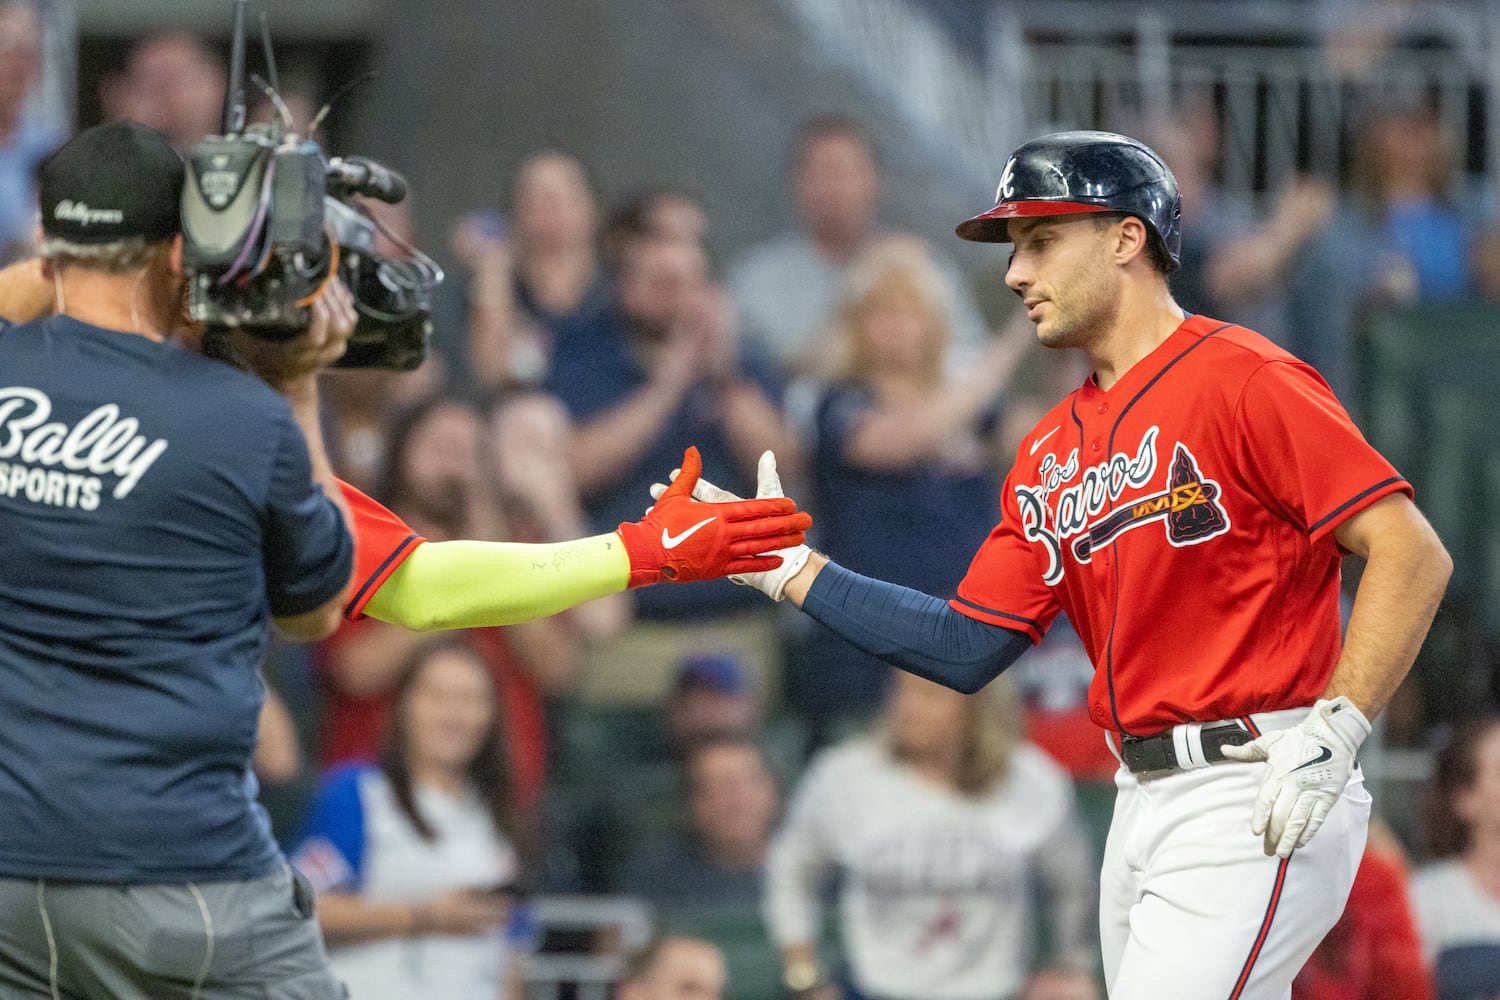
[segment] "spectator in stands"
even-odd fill
[[[631,242],[645,237],[684,241],[708,249],[708,220],[706,210],[700,198],[685,189],[668,185],[649,187],[631,197],[613,213],[605,227],[603,240],[606,263],[616,271]]]
[[[710,280],[703,248],[678,239],[640,239],[622,261],[611,307],[561,331],[548,388],[564,402],[575,421],[572,454],[574,472],[593,524],[612,526],[639,515],[650,487],[677,463],[687,444],[697,445],[704,457],[704,478],[753,490],[753,471],[763,450],[772,449],[794,469],[798,452],[778,410],[775,380],[768,367],[740,347],[733,311],[721,290]],[[706,648],[724,648],[746,657],[760,682],[774,675],[779,658],[770,611],[727,581],[686,588],[650,588],[634,592],[638,622],[620,639],[591,652],[582,693],[591,699],[602,691],[595,679],[638,701],[660,699],[671,668],[687,653]]]
[[[829,749],[816,756],[795,793],[768,860],[766,913],[773,937],[783,951],[788,989],[807,990],[828,979],[814,953],[821,926],[819,899],[824,875],[841,873],[839,928],[852,982],[846,996],[936,1000],[949,997],[1010,999],[1020,994],[1038,963],[1029,951],[1037,915],[1032,890],[1039,881],[1049,925],[1055,976],[1086,987],[1098,957],[1093,921],[1096,886],[1085,833],[1073,814],[1072,791],[1063,770],[1022,738],[1019,704],[1005,679],[993,682],[977,696],[966,696],[903,672],[896,679],[881,733]]]
[[[1463,724],[1437,755],[1426,818],[1425,838],[1428,855],[1435,860],[1417,873],[1413,881],[1413,900],[1427,955],[1433,960],[1438,1000],[1468,1000],[1500,996],[1500,715],[1490,714]]]
[[[509,229],[499,216],[479,215],[468,218],[455,234],[454,245],[468,272],[466,315],[468,368],[474,387],[490,393],[512,383],[535,385],[546,379],[559,327],[588,318],[604,306],[607,296],[597,253],[598,208],[594,191],[581,161],[568,154],[549,149],[526,158],[513,174],[507,202]]]
[[[679,785],[686,785],[687,819],[670,837],[639,853],[624,873],[623,890],[650,902],[661,926],[707,939],[722,948],[729,971],[729,999],[763,1000],[781,992],[781,965],[761,918],[760,909],[767,852],[779,813],[780,794],[760,738],[742,730],[701,737],[688,749],[680,769]]]
[[[851,270],[837,315],[841,368],[816,407],[812,510],[816,510],[820,547],[832,557],[855,571],[935,594],[953,594],[968,560],[998,519],[999,481],[1010,456],[1002,456],[998,436],[1001,398],[1024,351],[1036,341],[1030,324],[1023,321],[992,342],[962,377],[951,375],[945,363],[950,340],[942,276],[919,239],[887,236],[872,242]],[[807,638],[802,658],[817,668],[793,671],[788,678],[790,704],[809,721],[815,745],[878,712],[888,674],[883,664],[814,623]],[[913,533],[909,544],[894,547],[881,541],[882,526],[894,523]]]
[[[767,350],[792,378],[821,374],[826,364],[827,328],[837,307],[848,270],[881,232],[877,219],[882,183],[879,160],[871,135],[861,123],[846,115],[826,115],[803,122],[794,139],[790,166],[792,197],[799,227],[751,249],[730,266],[728,285],[746,323],[746,336]],[[957,267],[940,260],[949,296],[942,305],[961,360],[977,350],[985,338],[986,327]]]
[[[123,78],[118,81],[118,91],[106,101],[114,114],[153,126],[163,132],[177,151],[185,156],[202,137],[221,132],[226,75],[222,61],[201,39],[185,32],[170,32],[146,38],[131,50]]]
[[[394,721],[377,764],[341,768],[329,774],[315,802],[306,838],[293,860],[318,891],[317,911],[335,968],[354,996],[369,1000],[428,997],[520,1000],[517,947],[526,922],[516,894],[528,842],[525,824],[512,804],[488,668],[464,643],[446,638],[417,648],[404,666],[396,688]]]
[[[1354,196],[1342,203],[1327,225],[1310,239],[1288,273],[1290,350],[1316,367],[1338,393],[1353,393],[1353,343],[1361,315],[1367,310],[1463,298],[1475,292],[1471,266],[1474,235],[1470,212],[1453,189],[1451,141],[1435,111],[1422,102],[1397,98],[1372,103],[1357,137]]]
[[[1172,297],[1189,313],[1200,313],[1253,328],[1281,344],[1287,339],[1285,294],[1281,279],[1266,273],[1289,267],[1299,247],[1326,223],[1336,202],[1332,188],[1307,179],[1299,180],[1280,195],[1268,219],[1261,223],[1251,204],[1228,193],[1218,181],[1223,145],[1217,109],[1208,94],[1183,97],[1170,118],[1150,129],[1155,139],[1150,143],[1167,162],[1178,182],[1183,217],[1195,221],[1184,233],[1180,269],[1171,276]]]
[[[778,814],[779,797],[771,769],[757,738],[749,733],[728,732],[701,738],[688,750],[682,765],[688,800],[687,829],[635,859],[624,877],[624,890],[649,900],[666,914],[728,908],[758,914],[766,854]]]
[[[1408,891],[1409,876],[1403,850],[1390,829],[1377,819],[1371,823],[1369,839],[1343,915],[1321,942],[1293,984],[1292,1000],[1382,1000],[1399,997],[1403,1000],[1433,1000],[1433,983],[1423,956]]]
[[[672,835],[679,825],[685,759],[698,742],[728,734],[758,738],[763,731],[764,705],[741,660],[725,652],[694,653],[675,665],[676,675],[663,702],[651,708],[574,706],[563,718],[563,737],[574,751],[562,779],[579,818],[575,822],[582,882],[587,888],[603,892],[621,890],[629,880],[625,870]]]
[[[32,256],[32,238],[37,225],[36,169],[43,158],[61,144],[64,138],[60,131],[47,125],[28,113],[28,101],[38,80],[42,63],[42,18],[34,0],[6,0],[0,3],[0,265]]]
[[[635,959],[616,991],[616,1000],[721,1000],[726,982],[725,960],[718,948],[710,942],[686,936],[665,936],[656,940]]]

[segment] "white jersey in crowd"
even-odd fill
[[[808,352],[822,338],[828,338],[841,300],[847,291],[848,265],[825,257],[806,234],[792,231],[750,249],[730,267],[726,284],[745,321],[745,333],[783,365]],[[944,280],[949,338],[950,369],[961,373],[986,341],[988,329],[960,268],[944,254],[931,247],[927,248]]]
[[[485,804],[471,789],[458,798],[434,789],[419,786],[413,791],[419,812],[438,835],[432,843],[422,839],[398,805],[384,772],[372,767],[357,771],[358,806],[362,814],[362,844],[355,848],[339,847],[336,839],[315,836],[301,846],[293,860],[319,891],[357,888],[366,902],[424,904],[445,890],[494,886],[514,880],[518,864],[512,845],[498,834]],[[414,1000],[419,997],[452,1000],[495,1000],[500,994],[511,946],[503,929],[489,937],[430,934],[384,939],[330,947],[332,965],[356,1000]],[[344,858],[345,850],[360,856]]]
[[[1426,956],[1430,962],[1441,952],[1452,948],[1476,945],[1493,945],[1496,949],[1496,957],[1500,960],[1500,902],[1479,886],[1463,863],[1457,859],[1432,864],[1418,871],[1412,878],[1412,900]]]
[[[1097,883],[1087,837],[1074,812],[1071,784],[1062,769],[1037,748],[1025,744],[1014,753],[1007,778],[985,796],[969,797],[935,783],[891,757],[882,741],[864,738],[826,751],[815,759],[795,793],[768,860],[766,918],[778,946],[817,941],[822,924],[818,901],[824,878],[836,869],[842,873],[840,935],[857,989],[870,995],[898,1000],[996,1000],[1020,994],[1033,959],[1034,877],[1045,886],[1057,958],[1087,968],[1096,964],[1095,914]]]

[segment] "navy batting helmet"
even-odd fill
[[[962,239],[980,242],[1010,242],[1006,220],[1011,218],[1116,211],[1137,217],[1145,223],[1168,272],[1176,270],[1180,262],[1181,233],[1180,228],[1181,201],[1175,178],[1162,159],[1144,144],[1123,135],[1098,131],[1071,131],[1046,135],[1024,143],[1013,152],[1002,172],[994,208],[959,224],[955,230]]]

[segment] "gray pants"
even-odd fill
[[[332,971],[313,912],[313,892],[302,877],[285,864],[271,875],[250,881],[131,885],[0,878],[0,1000],[319,1000],[341,1000],[347,993]]]

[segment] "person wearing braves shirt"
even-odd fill
[[[279,390],[170,341],[183,292],[179,207],[184,165],[159,131],[117,122],[83,131],[44,163],[39,173],[43,274],[55,290],[56,316],[0,330],[0,522],[7,555],[0,563],[0,993],[8,997],[183,997],[259,990],[265,996],[339,997],[303,886],[298,885],[273,840],[249,770],[262,691],[258,670],[270,618],[291,638],[315,639],[336,628],[350,577],[353,548],[306,402],[314,367],[339,355],[356,319],[348,292],[336,283],[315,301],[307,334],[283,347]]]
[[[1283,1000],[1298,970],[1343,910],[1364,845],[1370,806],[1355,756],[1371,725],[1411,666],[1451,573],[1451,560],[1411,500],[1409,485],[1361,436],[1313,369],[1249,330],[1179,309],[1166,280],[1178,263],[1180,203],[1171,173],[1155,153],[1133,139],[1104,132],[1045,135],[1020,146],[1005,165],[995,207],[957,227],[963,239],[1015,244],[1005,283],[1020,295],[1043,345],[1083,350],[1094,373],[1024,437],[1003,491],[1001,516],[949,602],[857,575],[804,548],[784,552],[780,569],[739,579],[800,608],[873,655],[960,690],[977,691],[1040,637],[1065,610],[1095,664],[1089,709],[1122,762],[1101,880],[1101,946],[1111,1000],[1181,997]],[[1341,556],[1347,552],[1366,560],[1342,644],[1338,603]],[[759,495],[782,495],[773,461],[761,467]],[[813,987],[820,970],[793,969],[788,986]],[[700,480],[701,499],[731,496]]]

